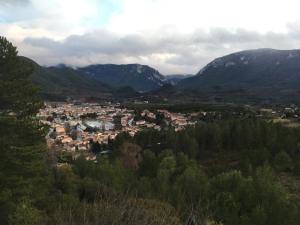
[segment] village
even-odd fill
[[[137,112],[131,109],[123,108],[118,104],[101,105],[93,103],[82,103],[78,104],[70,103],[45,103],[45,107],[41,109],[37,117],[43,125],[49,126],[49,131],[46,137],[46,141],[49,148],[54,148],[59,150],[76,154],[84,152],[88,160],[93,160],[97,157],[90,152],[92,143],[107,144],[115,139],[119,133],[126,132],[131,136],[144,129],[150,129],[161,130],[166,126],[174,128],[175,131],[180,131],[189,125],[193,125],[197,122],[190,120],[196,113],[187,115],[182,113],[174,113],[167,110],[156,110],[154,113],[148,110],[144,110]],[[110,152],[107,150],[102,152],[103,154]]]

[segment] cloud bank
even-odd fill
[[[300,32],[297,30],[291,30],[287,33],[270,33],[263,34],[253,31],[249,31],[242,29],[232,31],[221,28],[216,28],[208,31],[197,30],[197,31],[184,35],[174,32],[167,34],[157,36],[156,33],[163,33],[163,30],[158,30],[152,33],[128,35],[121,35],[105,30],[99,30],[81,35],[72,35],[62,40],[57,41],[47,38],[26,38],[22,44],[30,48],[35,48],[34,54],[29,56],[38,59],[43,64],[53,64],[64,63],[77,66],[81,66],[98,63],[117,63],[119,64],[137,62],[143,64],[147,64],[159,68],[164,74],[173,73],[196,73],[203,66],[215,58],[237,51],[248,49],[259,48],[291,49],[300,47]]]
[[[195,73],[212,60],[217,57],[237,51],[248,49],[261,48],[289,49],[300,48],[300,24],[297,11],[300,5],[297,1],[292,0],[280,1],[261,1],[257,0],[249,1],[227,0],[229,1],[205,0],[105,0],[100,1],[92,0],[51,0],[47,1],[31,0],[14,0],[8,1],[0,0],[0,35],[6,36],[18,46],[20,54],[30,57],[43,65],[52,65],[63,63],[75,66],[81,66],[98,63],[136,63],[147,64],[156,68],[165,74],[180,73]]]

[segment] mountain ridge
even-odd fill
[[[31,78],[34,84],[38,86],[40,90],[40,94],[44,99],[51,100],[65,100],[70,97],[76,99],[104,99],[104,100],[122,97],[130,97],[138,95],[134,90],[129,87],[114,88],[108,85],[89,77],[84,77],[80,74],[74,69],[66,65],[62,66],[53,66],[45,67],[41,66],[34,61],[28,58],[24,57],[20,57],[21,59],[26,61],[33,65],[33,72]]]
[[[142,92],[146,92],[158,89],[163,86],[167,82],[166,78],[155,69],[151,67],[146,65],[136,64],[96,64],[88,66],[78,68],[76,69],[86,77],[92,77],[97,80],[107,84],[114,87],[128,86],[132,87],[135,91]]]
[[[171,100],[174,99],[180,101],[180,99],[196,101],[200,99],[210,101],[223,101],[232,102],[236,101],[273,102],[281,101],[286,102],[300,102],[300,81],[300,49],[286,50],[280,50],[267,48],[240,51],[216,58],[200,70],[196,75],[182,79],[182,76],[175,75],[174,78],[161,75],[157,70],[145,65],[135,64],[97,64],[84,67],[75,68],[65,65],[60,65],[52,67],[46,67],[36,66],[33,80],[37,83],[43,84],[46,95],[50,95],[54,93],[58,96],[70,95],[78,98],[82,95],[104,98],[117,96],[122,97],[124,91],[124,96],[135,96],[134,91],[144,93],[148,96],[158,96],[158,100],[166,97]],[[176,81],[172,81],[173,78],[180,79]],[[130,88],[135,89],[130,92]]]
[[[193,77],[182,80],[177,84],[177,88],[182,90],[211,93],[213,95],[225,95],[231,92],[240,92],[242,96],[254,98],[261,100],[274,101],[272,100],[283,98],[283,99],[294,98],[300,94],[300,49],[288,50],[279,50],[267,48],[255,49],[237,52],[217,58],[209,63],[204,67]]]

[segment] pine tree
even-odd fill
[[[43,129],[39,126],[38,122],[34,120],[34,116],[38,111],[42,104],[37,94],[37,89],[29,79],[32,72],[32,67],[29,62],[18,56],[16,48],[4,37],[0,37],[0,218],[1,224],[7,224],[9,216],[14,214],[18,204],[24,199],[29,199],[32,204],[41,203],[46,190],[47,178],[47,169],[44,162],[45,156],[45,145]]]
[[[0,113],[3,115],[7,115],[8,113],[17,115],[19,117],[26,117],[31,116],[36,114],[41,107],[42,103],[39,98],[37,94],[38,88],[35,86],[33,84],[29,78],[33,70],[33,66],[29,61],[24,58],[18,56],[18,53],[15,47],[4,37],[0,37]]]

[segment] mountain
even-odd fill
[[[150,67],[137,64],[119,65],[108,64],[102,65],[93,65],[75,69],[62,64],[54,67],[43,67],[30,60],[34,66],[33,81],[41,87],[41,95],[48,99],[59,99],[69,97],[90,99],[91,97],[97,99],[130,98],[138,96],[137,92],[148,92],[143,95],[154,101],[197,102],[201,101],[212,102],[268,103],[300,103],[300,50],[255,49],[243,51],[224,56],[214,60],[203,68],[194,76],[187,77],[182,75],[173,75],[164,77],[156,70]]]
[[[146,92],[158,89],[164,85],[167,82],[164,76],[160,74],[157,70],[145,65],[135,64],[120,65],[110,64],[99,64],[97,65],[91,65],[86,67],[78,68],[78,70],[88,78],[93,78],[114,87],[128,86],[139,92]]]
[[[170,83],[174,85],[176,84],[180,81],[184,79],[189,78],[195,75],[189,74],[171,74],[173,75],[169,75],[165,76],[166,80],[170,82]]]
[[[273,101],[273,100],[294,101],[299,101],[300,91],[300,50],[286,50],[264,49],[257,49],[238,52],[215,59],[198,72],[196,76],[182,80],[177,84],[177,88],[188,91],[195,91],[199,93],[211,93],[212,97],[233,99],[233,98]]]
[[[64,100],[69,97],[77,99],[111,99],[117,97],[129,97],[134,96],[137,94],[134,90],[129,87],[113,88],[108,85],[101,82],[90,77],[86,77],[74,69],[65,65],[61,64],[55,67],[44,67],[39,65],[35,62],[28,58],[22,57],[23,60],[30,62],[33,66],[34,70],[32,76],[32,81],[39,86],[41,96],[46,99],[51,100]]]

